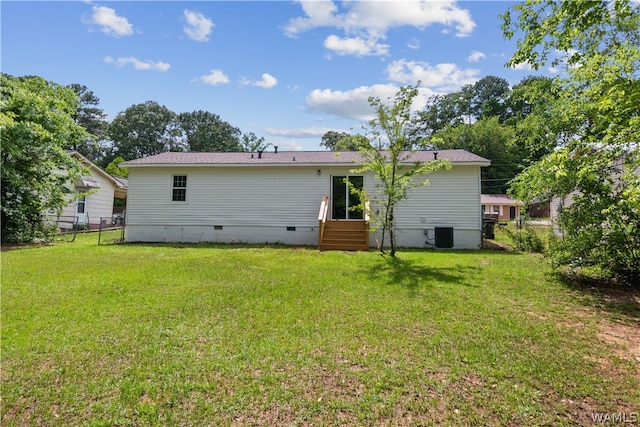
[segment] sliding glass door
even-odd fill
[[[363,186],[363,176],[332,176],[332,219],[336,220],[341,219],[345,219],[362,220],[364,217],[361,205],[360,194],[356,190],[362,190]]]

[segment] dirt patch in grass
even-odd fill
[[[484,239],[482,245],[483,249],[500,250],[512,250],[513,246],[507,243],[489,239]]]
[[[616,345],[616,354],[622,358],[631,358],[640,364],[640,323],[632,324],[627,324],[619,322],[615,322],[607,319],[602,319],[598,325],[599,331],[598,336],[605,341]]]
[[[596,323],[598,330],[598,336],[601,340],[613,345],[615,350],[614,354],[623,359],[630,359],[640,364],[640,287],[624,285],[609,281],[580,276],[564,276],[564,283],[570,288],[577,292],[584,305],[588,307],[587,312],[579,312],[580,316],[588,315],[588,311],[596,310],[593,315],[598,317]]]

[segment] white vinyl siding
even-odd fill
[[[479,178],[479,168],[474,166],[457,166],[450,170],[431,173],[426,177],[429,181],[430,185],[413,188],[407,199],[400,202],[397,209],[396,218],[400,228],[425,228],[425,226],[452,226],[456,228],[471,229],[475,230],[480,228],[482,214],[480,201]]]
[[[93,173],[90,178],[99,184],[99,188],[92,189],[86,196],[85,203],[85,213],[87,222],[95,225],[99,225],[101,217],[108,217],[110,222],[113,210],[115,187],[113,183],[99,173]],[[63,210],[62,217],[75,217],[77,205],[75,195],[77,194],[73,194],[68,197],[70,202]],[[77,188],[74,190],[83,191],[87,191],[87,189]]]
[[[134,167],[130,169],[127,214],[127,241],[219,241],[276,242],[317,245],[318,213],[322,196],[331,194],[331,176],[348,176],[354,167],[340,166],[272,166],[224,167],[200,166]],[[432,185],[413,189],[409,198],[400,203],[395,215],[402,232],[398,243],[402,246],[426,247],[424,234],[435,227],[454,227],[456,247],[479,247],[481,220],[479,166],[457,166],[448,171],[439,171],[428,176]],[[171,191],[172,177],[176,175],[188,175],[187,192],[187,203],[171,202],[167,192]],[[364,186],[371,195],[377,192],[374,175],[368,172],[364,177]],[[287,231],[287,227],[296,227],[296,231]],[[375,234],[370,243],[375,246]]]
[[[213,168],[191,168],[188,172],[188,204],[166,202],[166,187],[157,184],[167,181],[167,177],[173,175],[187,175],[187,170],[175,168],[131,168],[130,173],[127,219],[129,225],[205,225],[272,226],[317,226],[317,217],[322,195],[329,193],[329,175],[325,173],[317,174],[317,168],[241,168],[231,167]]]

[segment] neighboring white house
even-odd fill
[[[482,210],[484,215],[490,215],[497,216],[497,220],[514,220],[520,218],[520,207],[525,205],[522,201],[516,200],[505,194],[482,194],[481,197]]]
[[[129,187],[127,207],[126,240],[130,242],[221,242],[280,243],[296,245],[320,245],[325,225],[320,208],[324,196],[328,197],[326,226],[366,223],[362,213],[350,210],[356,196],[347,190],[345,179],[358,186],[363,185],[370,194],[376,193],[374,174],[352,174],[362,160],[358,152],[276,152],[266,153],[185,153],[169,152],[121,163],[120,167],[129,168]],[[488,160],[463,150],[443,150],[438,152],[420,151],[415,153],[411,161],[431,161],[435,158],[451,160],[453,168],[429,174],[430,186],[413,188],[407,200],[401,201],[396,210],[396,220],[399,227],[397,244],[404,247],[435,247],[438,240],[438,247],[479,248],[481,244],[480,168],[491,164]],[[365,246],[375,247],[378,234],[371,232]],[[326,248],[338,248],[327,244]]]
[[[90,175],[77,178],[73,184],[73,193],[70,197],[70,202],[64,209],[58,221],[61,228],[71,228],[75,224],[92,228],[99,227],[101,218],[108,218],[110,224],[114,209],[114,198],[127,199],[127,180],[119,177],[113,177],[83,156],[75,151],[70,154],[74,156],[90,171]]]

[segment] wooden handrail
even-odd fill
[[[370,218],[369,219],[370,203],[368,196],[365,201],[364,212],[364,220],[367,222],[369,222]]]
[[[326,221],[327,214],[328,208],[328,197],[323,195],[322,199],[319,212],[318,220],[323,222]]]
[[[369,247],[369,242],[370,236],[369,238],[370,223],[369,225],[370,219],[370,214],[369,216],[370,208],[370,202],[368,196],[365,200],[364,219],[366,223],[366,246]]]
[[[327,196],[323,196],[321,203],[318,217],[319,225],[319,249],[322,250],[322,244],[325,225],[328,216],[329,200]]]

